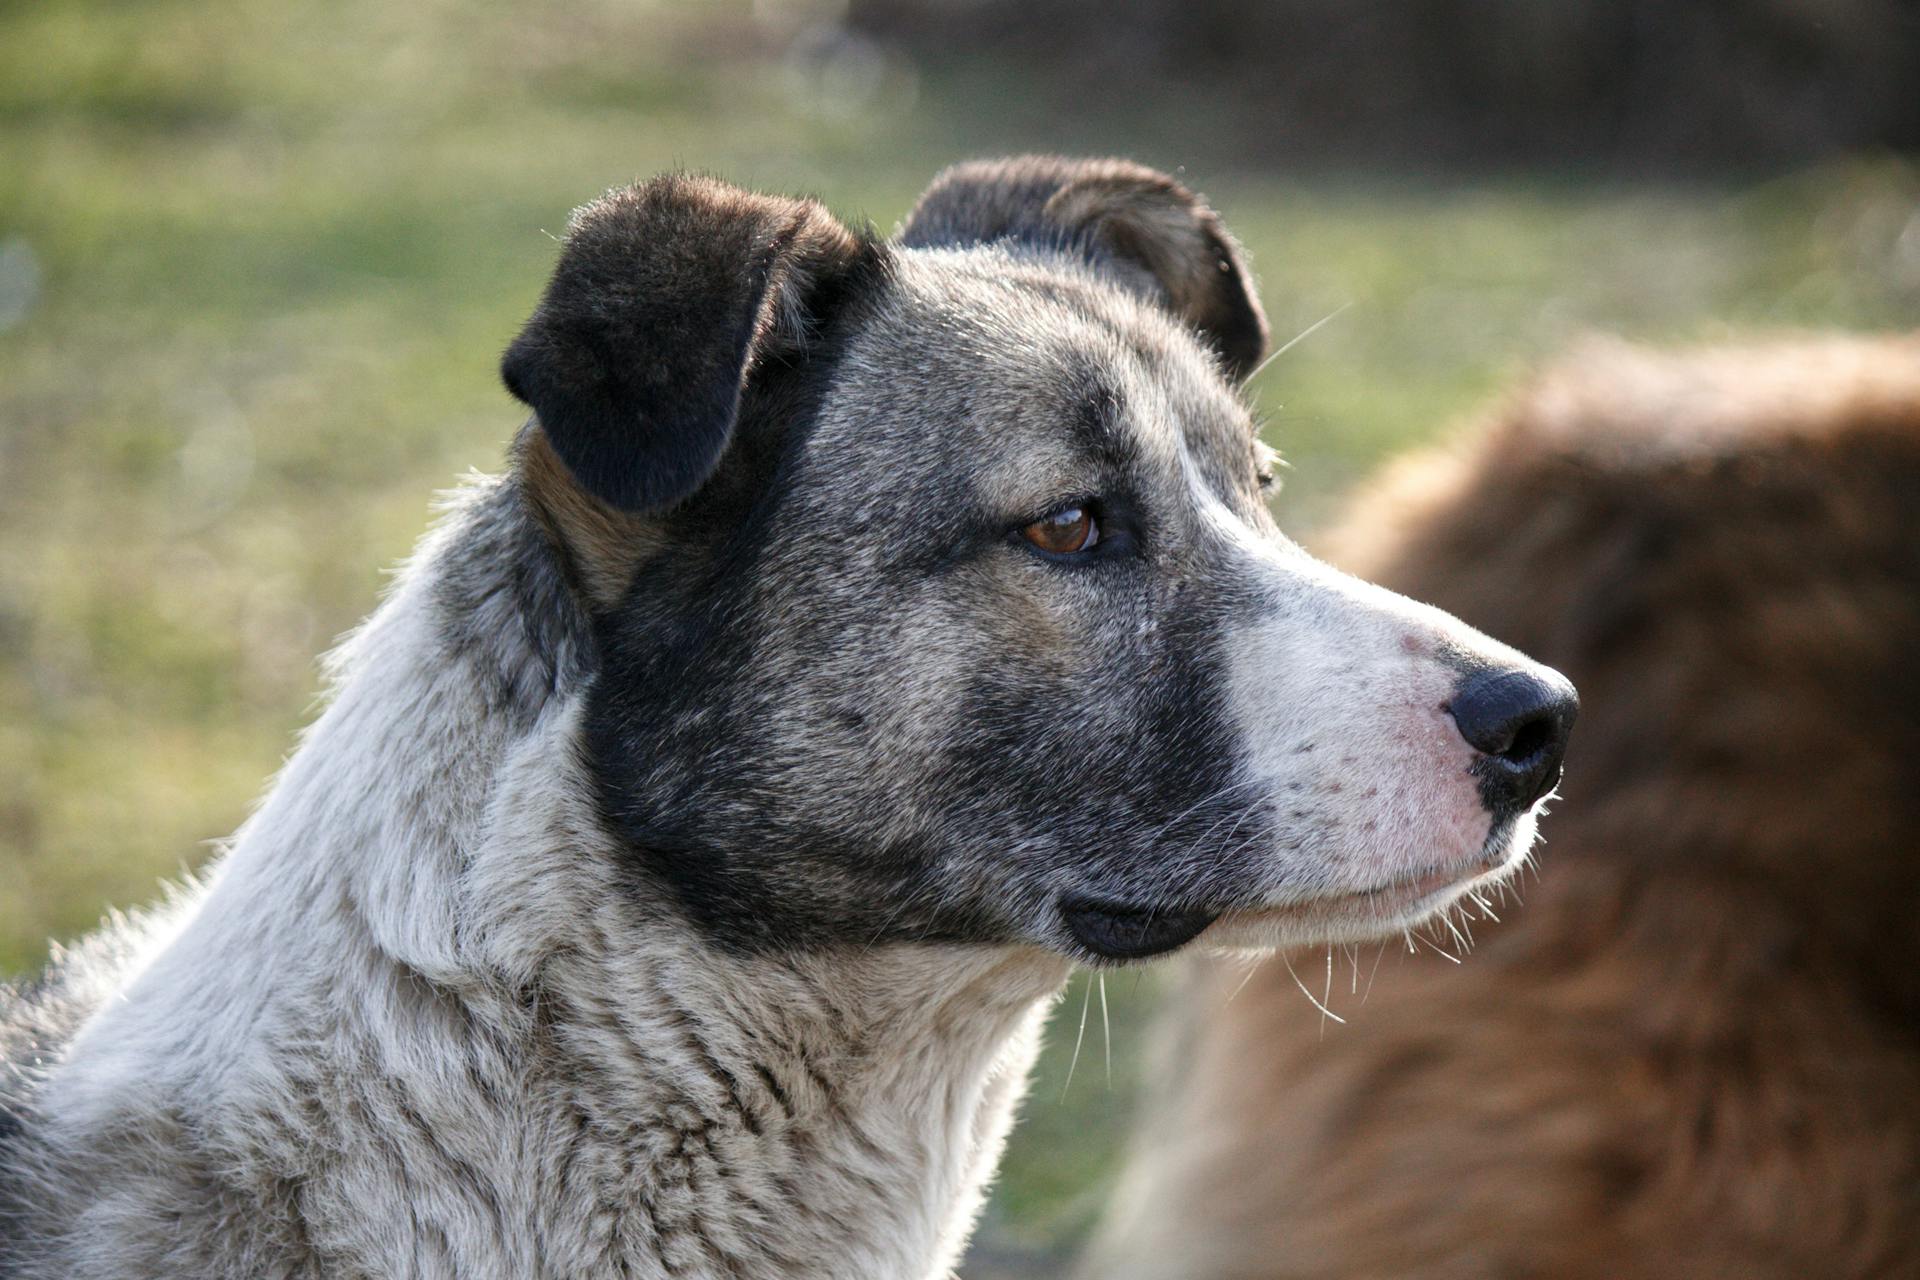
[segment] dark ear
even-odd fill
[[[906,247],[972,244],[1014,239],[1085,253],[1115,269],[1127,284],[1143,283],[1215,348],[1235,380],[1245,379],[1258,365],[1269,341],[1267,324],[1241,249],[1209,206],[1166,174],[1126,161],[1030,156],[960,164],[944,171],[921,197],[900,235]]]
[[[870,248],[813,201],[760,196],[705,178],[673,174],[609,194],[575,212],[559,264],[536,312],[505,354],[501,373],[510,392],[533,408],[554,451],[581,488],[623,512],[650,512],[676,504],[701,487],[716,469],[731,440],[747,380],[757,364],[789,354],[803,342],[815,307]]]

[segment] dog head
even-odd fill
[[[1417,922],[1526,854],[1539,801],[1554,785],[1575,702],[1567,682],[1440,613],[1328,570],[1280,535],[1264,502],[1272,464],[1237,390],[1266,348],[1266,324],[1240,251],[1212,211],[1168,177],[1126,163],[1031,159],[956,167],[936,181],[893,242],[848,230],[814,202],[755,196],[704,178],[668,177],[612,194],[578,212],[545,299],[504,360],[506,383],[538,416],[520,451],[524,485],[566,556],[593,623],[598,655],[581,746],[639,892],[666,894],[729,946],[793,947],[915,939],[1044,944],[1078,958],[1135,959],[1194,940],[1259,945],[1372,937]]]

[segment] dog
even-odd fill
[[[1438,612],[1324,568],[1276,532],[1262,494],[1272,470],[1238,390],[1267,347],[1267,326],[1241,251],[1209,206],[1165,175],[1123,162],[1030,158],[956,166],[933,183],[894,240],[847,228],[819,205],[675,174],[612,193],[577,212],[543,300],[502,361],[506,387],[533,410],[503,477],[472,484],[422,545],[389,597],[332,661],[332,701],[206,880],[163,909],[84,941],[6,1006],[5,1267],[10,1275],[893,1277],[944,1276],[966,1239],[1029,1069],[1042,1019],[1074,964],[1124,964],[1183,947],[1358,939],[1395,931],[1508,874],[1533,845],[1539,803],[1557,781],[1576,697],[1565,679]]]
[[[1428,950],[1381,967],[1363,1009],[1344,966],[1336,987],[1350,1025],[1325,1027],[1286,975],[1222,966],[1188,976],[1169,1019],[1169,1068],[1083,1274],[1109,1280],[1345,1277],[1770,1278],[1920,1276],[1920,971],[1911,954],[1920,875],[1920,338],[1795,338],[1672,353],[1596,340],[1511,397],[1467,442],[1398,465],[1327,542],[1335,560],[1441,604],[1564,667],[1588,697],[1564,809],[1554,814],[1549,862],[1516,921],[1476,927],[1481,943],[1461,968]]]

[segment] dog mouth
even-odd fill
[[[1115,960],[1143,959],[1171,951],[1194,939],[1219,917],[1222,911],[1206,908],[1166,906],[1139,907],[1113,901],[1075,895],[1062,900],[1059,912],[1069,932],[1080,945],[1101,958]]]
[[[1080,945],[1099,958],[1118,961],[1141,960],[1171,952],[1192,941],[1217,922],[1252,925],[1307,925],[1358,914],[1385,920],[1396,919],[1413,911],[1427,899],[1449,892],[1483,873],[1455,871],[1434,873],[1414,880],[1285,904],[1215,908],[1166,905],[1144,907],[1083,897],[1065,899],[1059,909],[1068,931]]]
[[[1187,945],[1217,923],[1231,935],[1249,929],[1259,933],[1349,935],[1358,924],[1367,932],[1391,932],[1432,913],[1476,882],[1502,871],[1510,862],[1502,827],[1496,827],[1478,858],[1354,891],[1320,895],[1293,902],[1207,906],[1169,902],[1144,905],[1078,894],[1065,896],[1058,905],[1061,919],[1076,942],[1098,958],[1117,961],[1138,960],[1161,955]]]
[[[1349,893],[1327,895],[1290,903],[1237,909],[1220,914],[1232,916],[1238,922],[1308,924],[1353,916],[1398,922],[1409,915],[1426,915],[1428,907],[1438,907],[1437,899],[1451,896],[1497,868],[1498,863],[1482,863],[1436,871]]]

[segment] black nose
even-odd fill
[[[1498,813],[1525,810],[1551,791],[1560,779],[1567,740],[1578,711],[1578,697],[1572,685],[1556,672],[1545,668],[1484,670],[1467,675],[1460,683],[1449,706],[1460,734],[1482,757],[1472,768],[1481,780],[1481,795],[1488,808]]]

